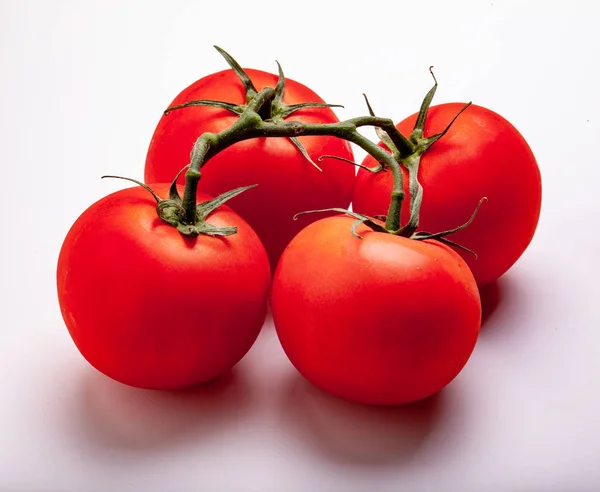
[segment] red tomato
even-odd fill
[[[537,226],[541,203],[541,179],[539,169],[532,151],[520,133],[503,117],[483,107],[471,105],[454,123],[446,135],[433,145],[422,157],[418,176],[424,191],[419,230],[435,233],[455,228],[467,220],[482,197],[488,197],[471,226],[447,238],[474,251],[479,259],[459,250],[474,274],[479,285],[487,284],[497,279],[513,265],[529,245]],[[392,184],[391,172],[374,174],[361,169],[358,173],[353,200],[353,209],[359,213],[368,215],[387,214]],[[425,125],[425,137],[442,131],[463,106],[460,102],[431,106]],[[416,120],[416,113],[398,124],[397,128],[405,135],[409,135]],[[368,155],[363,164],[369,166],[374,165],[373,159]],[[408,203],[403,212],[403,224],[408,220]],[[408,193],[408,176],[404,173],[405,193]]]
[[[207,222],[216,226],[238,226],[238,233],[227,237],[186,237],[157,217],[152,196],[139,186],[116,192],[95,203],[80,216],[67,235],[60,253],[57,272],[58,295],[63,318],[77,347],[91,365],[113,379],[132,386],[154,389],[171,389],[195,385],[214,378],[230,368],[244,356],[257,337],[265,318],[271,276],[267,256],[258,237],[245,221],[227,207],[221,206],[208,217]],[[162,197],[168,196],[168,185],[155,185],[154,190]],[[210,197],[199,195],[199,200],[207,201]]]
[[[234,188],[255,184],[259,185],[253,193],[241,195],[231,206],[247,221],[263,241],[273,268],[286,245],[303,226],[292,218],[296,213],[308,210],[332,207],[349,207],[355,173],[352,165],[329,158],[318,164],[324,170],[320,173],[287,138],[259,138],[240,142],[216,155],[203,169],[199,189],[214,196]],[[225,110],[209,107],[189,107],[174,111],[161,118],[151,141],[146,160],[145,182],[171,182],[179,170],[189,163],[191,150],[198,137],[205,132],[217,133],[231,126],[238,116]],[[200,79],[187,88],[174,99],[171,106],[198,99],[220,100],[238,104],[245,103],[245,92],[241,82],[232,70],[225,70]],[[347,141],[327,136],[298,138],[315,162],[322,155],[334,155],[353,160],[351,148]],[[300,83],[287,79],[283,102],[289,105],[305,102],[323,102],[319,96]],[[330,108],[312,108],[296,111],[287,119],[311,123],[329,123],[339,121]],[[275,87],[278,76],[256,70],[246,70],[258,91],[266,86]]]
[[[479,334],[481,307],[476,283],[467,265],[452,249],[436,241],[419,241],[372,231],[362,224],[357,230],[363,240],[351,235],[352,218],[338,216],[320,220],[310,225],[297,235],[283,253],[273,279],[271,303],[277,334],[288,357],[301,374],[317,386],[337,396],[360,403],[383,405],[399,405],[423,399],[439,391],[455,378],[470,356]]]

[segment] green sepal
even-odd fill
[[[360,239],[364,239],[356,231],[356,230],[360,224],[364,224],[376,232],[383,232],[388,233],[384,226],[379,223],[374,219],[368,216],[341,208],[328,208],[324,209],[320,209],[301,212],[296,214],[292,219],[297,220],[299,216],[311,213],[334,212],[338,212],[357,219],[353,224],[350,231],[352,235]]]
[[[386,131],[379,127],[375,127],[376,134],[382,143],[386,145],[392,154],[397,155],[400,153],[397,147],[394,143],[391,138]],[[365,93],[362,94],[364,98],[369,112],[372,117],[376,116]]]
[[[477,260],[477,254],[473,251],[457,243],[446,238],[446,236],[453,234],[468,227],[474,220],[482,204],[488,201],[488,197],[483,197],[478,203],[474,211],[468,220],[461,225],[455,228],[437,233],[431,233],[423,231],[419,231],[412,234],[409,238],[416,240],[424,240],[431,239],[436,240],[448,245],[456,247],[473,255]]]
[[[271,114],[266,118],[276,122],[281,122],[286,118],[295,112],[303,108],[326,107],[342,107],[344,106],[317,102],[308,102],[291,105],[286,105],[283,101],[283,97],[285,92],[286,80],[280,63],[276,61],[278,68],[278,80],[275,89],[275,96],[269,109]],[[297,137],[289,137],[290,142],[298,149],[307,161],[319,171],[322,172],[322,168],[313,160],[306,149],[298,139]]]
[[[215,237],[218,236],[228,236],[236,234],[239,229],[235,226],[216,227],[207,222],[203,222],[198,228],[199,233]]]
[[[196,206],[196,210],[197,216],[199,220],[203,221],[216,209],[220,206],[224,204],[231,199],[250,189],[254,188],[258,185],[254,184],[249,186],[241,187],[224,193],[215,198],[212,199],[207,202],[201,203]]]
[[[319,102],[306,102],[304,103],[299,103],[291,105],[287,105],[283,108],[280,108],[279,111],[282,118],[286,118],[295,112],[302,109],[309,108],[332,108],[334,107],[339,108],[343,108],[343,105],[323,103]]]
[[[190,164],[185,165],[177,174],[173,180],[169,189],[169,199],[181,205],[182,204],[182,200],[179,194],[177,187],[177,182],[179,178],[183,171],[190,167]]]
[[[236,74],[242,83],[244,88],[246,101],[245,104],[238,104],[222,101],[204,99],[191,101],[178,105],[172,106],[166,109],[163,114],[167,115],[173,111],[189,107],[205,106],[206,107],[214,107],[226,110],[239,116],[243,113],[247,105],[258,93],[252,81],[248,75],[232,56],[218,46],[214,46],[217,51],[221,54],[228,64]]]
[[[419,145],[423,148],[422,152],[423,152],[430,148],[432,145],[446,134],[459,116],[473,103],[469,102],[464,105],[448,124],[443,131],[436,134],[430,137],[424,138],[419,141]]]
[[[313,160],[308,153],[306,149],[298,139],[297,137],[289,137],[289,139],[297,148],[302,154],[305,158],[311,164],[320,172],[322,172],[322,168],[313,161]]]
[[[184,108],[191,107],[203,106],[208,107],[214,107],[224,109],[229,111],[237,115],[241,115],[245,109],[245,105],[239,105],[227,102],[222,101],[210,100],[194,100],[182,104],[169,107],[163,112],[167,116],[170,112]]]
[[[246,97],[246,103],[250,102],[258,92],[250,78],[236,60],[223,49],[215,45],[214,47],[223,57],[229,65],[239,78],[244,86]]]
[[[445,135],[459,116],[472,104],[469,102],[458,112],[444,129],[443,131],[430,137],[424,138],[424,129],[426,122],[428,112],[438,87],[438,83],[433,71],[432,65],[429,69],[431,75],[434,81],[434,85],[428,92],[423,100],[413,129],[409,138],[412,143],[417,146],[418,153],[422,154],[431,147],[434,143]]]
[[[423,136],[427,114],[438,87],[438,83],[433,72],[433,66],[428,68],[434,81],[434,85],[428,92],[423,100],[419,111],[418,116],[410,136],[410,140],[416,145]]]
[[[273,101],[272,112],[272,119],[277,120],[285,119],[286,118],[298,110],[306,108],[325,108],[338,107],[343,108],[342,105],[319,102],[307,102],[290,105],[284,104],[283,99],[285,90],[286,80],[280,63],[276,61],[278,68],[278,81],[275,88],[275,97]]]
[[[154,198],[157,202],[158,203],[162,201],[162,200],[154,191],[151,187],[144,183],[132,178],[125,177],[114,175],[104,175],[100,177],[102,178],[101,179],[107,178],[111,178],[120,179],[132,182],[140,186],[150,193],[151,193]]]
[[[332,155],[322,155],[317,159],[319,163],[326,159],[334,159],[342,161],[370,172],[376,173],[384,169],[382,165],[378,162],[376,166],[372,167],[365,166],[349,159],[343,157]]]

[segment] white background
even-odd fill
[[[600,490],[600,319],[598,308],[600,177],[597,143],[600,126],[598,15],[592,1],[509,1],[349,2],[115,1],[0,1],[0,164],[2,183],[0,382],[0,491],[174,491],[356,492],[361,491],[590,492]],[[269,321],[254,348],[229,376],[207,388],[177,393],[148,392],[122,386],[97,373],[80,357],[61,319],[55,292],[55,267],[60,244],[73,221],[90,203],[125,184],[98,179],[105,173],[142,178],[146,148],[161,112],[178,92],[199,77],[227,67],[212,45],[221,45],[246,66],[275,72],[278,59],[289,77],[305,83],[329,102],[346,104],[341,119],[366,113],[361,94],[367,92],[376,111],[397,121],[416,110],[431,81],[427,68],[434,64],[440,85],[436,102],[472,100],[504,115],[525,135],[539,160],[545,196],[537,236],[517,265],[486,293],[489,312],[472,358],[458,378],[437,397],[409,408],[380,409],[348,404],[317,391],[300,378],[284,356]]]

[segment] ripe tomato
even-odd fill
[[[349,207],[355,173],[352,165],[329,158],[318,164],[324,172],[319,172],[287,138],[261,138],[239,142],[213,157],[203,169],[199,189],[214,196],[234,188],[255,184],[259,185],[253,193],[241,195],[232,206],[251,226],[263,241],[273,268],[285,246],[302,227],[293,217],[296,213],[308,210],[332,207]],[[160,119],[150,144],[146,161],[145,182],[171,182],[179,170],[189,163],[191,150],[197,138],[204,132],[218,133],[232,125],[238,116],[223,109],[211,107],[187,107],[170,113]],[[209,99],[241,104],[245,102],[244,87],[233,70],[225,70],[200,79],[184,90],[174,99],[171,106],[194,100]],[[349,159],[353,158],[350,145],[346,141],[328,136],[298,138],[315,162],[322,155],[334,155]],[[300,83],[287,79],[283,102],[289,105],[305,102],[323,102],[319,96]],[[330,123],[339,121],[330,108],[310,108],[296,111],[287,119],[311,123]],[[261,71],[248,69],[246,71],[259,91],[266,86],[275,87],[278,76]]]
[[[373,231],[362,225],[356,230],[364,239],[351,236],[350,231],[354,219],[337,215],[314,222],[296,236],[285,250],[274,275],[271,300],[275,327],[284,350],[297,370],[312,383],[337,396],[360,403],[383,405],[399,405],[423,399],[439,391],[455,378],[470,356],[479,334],[481,307],[476,283],[467,265],[452,249],[436,241],[418,241]]]
[[[57,272],[58,296],[64,321],[77,347],[91,365],[113,379],[132,386],[155,389],[171,389],[194,385],[213,379],[239,361],[253,344],[265,319],[271,274],[266,254],[258,237],[245,221],[227,207],[220,207],[208,217],[207,222],[216,226],[238,226],[238,233],[225,237],[186,237],[157,217],[152,196],[140,186],[119,191],[96,202],[81,215],[67,234],[60,253]],[[168,196],[168,185],[157,185],[153,187],[160,197]],[[206,201],[208,196],[199,195],[199,200]]]
[[[487,284],[497,279],[513,265],[529,245],[537,226],[541,203],[541,177],[534,155],[522,135],[503,117],[483,107],[471,105],[457,119],[447,133],[422,156],[418,177],[424,190],[419,229],[433,233],[453,229],[467,220],[482,197],[488,198],[471,225],[448,238],[470,249],[478,255],[478,260],[463,251],[458,250],[472,270],[479,285]],[[358,173],[353,199],[353,210],[366,215],[386,214],[393,180],[390,172],[373,174],[361,169]],[[463,106],[457,102],[430,107],[425,126],[425,137],[442,131]],[[398,124],[397,128],[405,135],[409,135],[416,120],[416,113]],[[403,210],[403,224],[408,220],[408,205]],[[375,163],[368,155],[363,163],[369,166]],[[408,197],[408,178],[404,171],[405,191]]]

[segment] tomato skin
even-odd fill
[[[350,235],[353,218],[335,216],[313,223],[296,236],[284,252],[274,275],[271,300],[275,327],[284,350],[297,370],[315,385],[339,397],[360,403],[380,405],[399,405],[423,399],[439,391],[455,378],[467,361],[475,345],[480,328],[481,306],[476,283],[467,265],[452,249],[436,241],[421,242],[370,230],[365,225],[357,228],[362,240]]]
[[[217,226],[236,225],[239,233],[226,237],[185,237],[156,216],[154,198],[140,186],[119,191],[96,202],[79,217],[68,233],[60,251],[57,272],[58,298],[65,323],[77,347],[91,365],[113,379],[135,387],[154,389],[172,389],[195,385],[215,378],[238,362],[253,344],[265,319],[271,275],[267,257],[259,238],[237,214],[223,206],[212,213],[206,221]],[[168,185],[154,185],[154,190],[162,197],[168,196]],[[200,200],[206,201],[210,197],[199,195]]]
[[[419,230],[435,233],[455,228],[469,218],[481,198],[488,197],[487,203],[483,204],[474,222],[465,229],[452,235],[450,239],[472,250],[479,256],[477,260],[469,254],[458,250],[472,270],[479,285],[484,285],[494,281],[508,270],[519,258],[532,240],[539,219],[541,204],[541,176],[536,160],[526,141],[513,125],[496,113],[480,106],[471,105],[454,123],[446,135],[433,145],[422,157],[418,176],[424,191],[420,217]],[[361,169],[358,173],[353,198],[353,210],[368,215],[386,214],[392,185],[392,178],[389,172],[373,174]],[[430,107],[425,127],[425,136],[430,136],[443,130],[464,105],[460,103],[449,103]],[[416,113],[396,126],[403,134],[409,135],[416,120]],[[362,164],[370,166],[376,162],[368,155]],[[408,220],[408,203],[403,210],[403,224]],[[405,191],[408,195],[408,175],[403,171]]]
[[[261,138],[239,142],[213,157],[203,169],[199,189],[214,196],[234,188],[255,184],[259,185],[252,195],[242,195],[230,206],[246,220],[262,239],[274,269],[281,253],[287,244],[301,229],[301,225],[292,219],[296,213],[314,209],[337,207],[347,208],[350,204],[355,173],[353,166],[335,159],[326,159],[318,164],[324,172],[319,171],[303,157],[299,150],[286,138]],[[191,150],[198,137],[205,132],[217,133],[231,126],[239,117],[225,110],[211,107],[190,107],[174,111],[160,119],[148,150],[145,169],[145,182],[171,182],[179,170],[189,163]],[[241,104],[246,101],[242,84],[232,70],[225,70],[200,79],[184,90],[174,99],[171,106],[198,99],[209,99]],[[353,160],[352,148],[346,141],[328,136],[298,138],[315,162],[321,155],[334,155]],[[287,79],[283,103],[323,102],[319,96],[300,83]],[[330,108],[311,108],[299,110],[286,119],[311,123],[331,123],[339,121]],[[245,69],[259,92],[264,86],[276,87],[277,75],[256,70]]]

